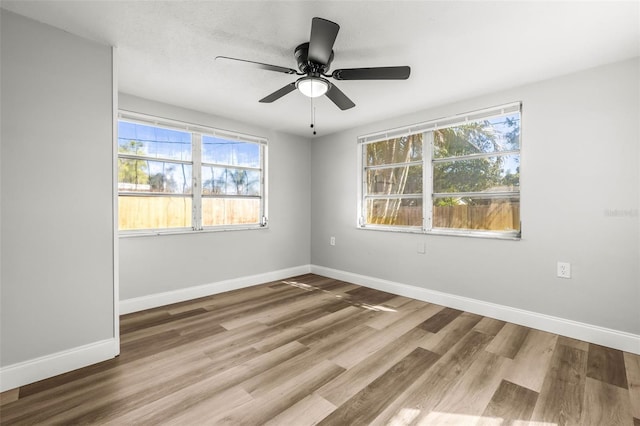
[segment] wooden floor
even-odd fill
[[[162,424],[301,425],[416,424],[439,425],[640,425],[640,356],[464,312],[314,275],[306,275],[121,317],[121,355],[114,359],[2,394],[1,424]]]

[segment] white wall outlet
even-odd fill
[[[426,249],[425,244],[424,242],[418,242],[417,245],[417,253],[420,254],[425,254]]]
[[[336,245],[336,241],[334,236],[331,236],[330,239],[330,244],[331,246],[335,246]]]
[[[567,279],[571,278],[571,264],[567,262],[557,262],[557,277],[561,278],[565,278]]]

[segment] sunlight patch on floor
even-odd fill
[[[389,421],[388,426],[402,426],[410,424],[416,417],[420,414],[421,410],[415,409],[403,408],[400,412]]]
[[[349,299],[349,298],[339,294],[335,294],[328,290],[323,289],[309,284],[302,283],[295,281],[283,280],[282,283],[308,291],[320,291],[329,294],[338,299],[340,299],[355,306],[374,311],[391,312],[397,312],[397,310],[387,306],[379,305],[373,305],[365,303],[354,301]]]
[[[521,420],[512,420],[505,423],[504,418],[479,416],[444,412],[432,411],[425,417],[419,420],[416,424],[422,426],[495,426],[499,426],[508,424],[512,426],[558,426],[557,423],[553,423]],[[393,426],[404,426],[412,424],[419,417],[421,410],[417,409],[403,408],[400,412],[389,421],[386,425]]]
[[[299,288],[309,291],[313,290],[317,290],[318,288],[315,287],[308,284],[296,282],[294,281],[283,281],[283,283]]]
[[[349,300],[345,300],[345,301],[368,310],[376,311],[391,312],[397,312],[396,310],[385,306],[377,305],[372,305],[364,303],[360,303],[350,302]]]
[[[418,425],[449,425],[453,426],[458,425],[466,425],[499,426],[503,424],[504,420],[505,419],[493,417],[488,417],[442,412],[433,411],[428,415],[419,421]]]

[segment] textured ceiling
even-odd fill
[[[214,61],[215,56],[222,55],[296,68],[292,49],[309,39],[311,20],[315,15],[336,22],[341,26],[334,48],[335,54],[332,69],[358,67],[410,65],[413,73],[408,81],[341,81],[336,85],[357,104],[352,110],[341,111],[325,97],[315,100],[317,128],[321,135],[442,104],[637,56],[640,52],[640,2],[591,1],[587,2],[389,1],[259,1],[13,1],[1,0],[3,8],[96,41],[117,46],[119,91],[134,95],[234,119],[289,133],[310,137],[310,100],[296,91],[271,104],[260,104],[258,100],[294,80],[293,76]]]

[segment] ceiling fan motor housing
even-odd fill
[[[328,72],[331,63],[334,57],[334,53],[332,49],[329,59],[326,64],[321,64],[309,61],[308,57],[309,43],[307,42],[301,44],[295,48],[294,53],[295,58],[297,62],[299,68],[301,72],[314,76],[324,74]]]

